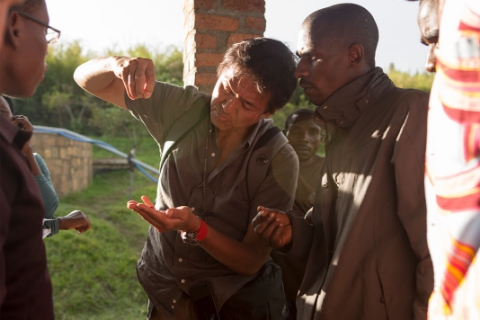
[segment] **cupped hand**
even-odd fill
[[[143,203],[139,203],[133,200],[127,201],[127,207],[136,212],[146,221],[156,228],[159,232],[163,232],[171,230],[179,230],[192,232],[197,231],[200,227],[200,219],[194,215],[192,211],[189,207],[185,206],[174,208],[170,208],[166,210],[156,210],[150,200],[147,196],[142,196]]]
[[[271,247],[275,249],[279,249],[288,244],[292,241],[292,227],[290,219],[287,214],[275,209],[271,209],[260,206],[256,209],[258,213],[252,222],[252,224],[257,235],[262,239]]]

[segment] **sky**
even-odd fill
[[[62,31],[61,41],[68,42],[79,40],[83,47],[100,55],[104,54],[107,48],[128,49],[140,43],[159,50],[163,50],[171,45],[183,48],[183,0],[84,0],[80,1],[58,0],[46,0],[50,17],[50,25]],[[371,12],[377,22],[380,32],[380,38],[376,58],[377,65],[386,70],[392,62],[398,70],[412,73],[424,71],[424,64],[428,48],[420,43],[420,35],[416,20],[419,3],[403,0],[348,0],[343,2],[349,2],[361,5]],[[293,52],[296,48],[298,31],[302,22],[310,13],[327,6],[342,2],[333,0],[266,0],[266,8],[265,17],[267,22],[265,36],[277,39],[286,43]]]

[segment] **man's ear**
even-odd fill
[[[11,48],[15,49],[18,47],[19,43],[19,36],[23,24],[20,18],[19,17],[18,13],[14,12],[11,12],[8,17],[7,21],[7,25],[6,25],[4,38],[3,40],[5,45],[8,46],[13,47]]]
[[[360,44],[353,44],[349,49],[349,61],[351,65],[359,65],[364,59],[364,49],[362,45]]]

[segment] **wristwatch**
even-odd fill
[[[199,229],[195,232],[190,232],[182,231],[181,233],[181,237],[184,243],[194,244],[198,244],[204,240],[206,238],[208,230],[208,226],[204,220],[201,220],[201,224]]]

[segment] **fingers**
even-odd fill
[[[172,226],[175,230],[190,231],[195,231],[199,229],[201,224],[199,216],[194,215],[192,209],[187,206],[182,206],[175,208],[171,208],[166,211],[166,215],[171,218]]]
[[[152,61],[151,65],[148,66],[145,71],[146,80],[144,88],[144,98],[147,99],[151,97],[155,84],[156,79],[155,76],[155,69]]]
[[[141,98],[150,98],[154,88],[155,82],[155,68],[152,60],[141,58],[122,58],[118,60],[120,65],[121,70],[119,76],[122,80],[129,98],[133,100]]]
[[[277,249],[283,247],[291,238],[292,228],[291,230],[290,220],[286,214],[280,211],[259,206],[257,216],[253,219],[252,224],[257,235],[273,248]]]
[[[133,200],[127,201],[127,207],[135,212],[140,215],[143,219],[156,228],[159,232],[163,232],[168,230],[172,230],[168,227],[168,219],[166,216],[164,211],[158,211],[151,207],[144,204],[139,203]],[[144,196],[148,202],[148,197]]]
[[[134,78],[135,72],[135,67],[132,66],[136,63],[131,62],[128,67],[127,67],[122,70],[122,74],[121,77],[128,96],[129,96],[129,98],[133,100],[137,99],[137,97],[135,94],[136,90],[135,85],[135,81],[131,80]]]
[[[71,212],[69,215],[71,219],[72,217],[77,225],[74,229],[81,233],[85,232],[91,229],[91,223],[87,215],[83,213],[83,212],[79,210],[76,210]]]
[[[91,225],[89,221],[88,224],[80,226],[76,228],[75,228],[79,233],[83,233],[91,229]]]
[[[141,198],[142,200],[145,204],[146,205],[151,208],[154,208],[154,205],[153,204],[147,196],[143,195]]]
[[[16,125],[21,124],[23,129],[30,132],[33,131],[33,126],[29,121],[27,117],[23,115],[17,115],[12,117],[12,123]]]
[[[274,230],[280,225],[280,221],[277,219],[275,219],[275,214],[273,213],[269,213],[268,216],[263,217],[263,212],[260,212],[255,219],[259,216],[261,217],[254,226],[254,229],[257,234],[263,238],[267,240],[270,238]]]
[[[253,219],[252,223],[253,227],[255,227],[266,219],[270,217],[273,218],[284,213],[280,211],[275,209],[271,209],[261,206],[260,205],[257,209],[258,213],[256,217]]]

